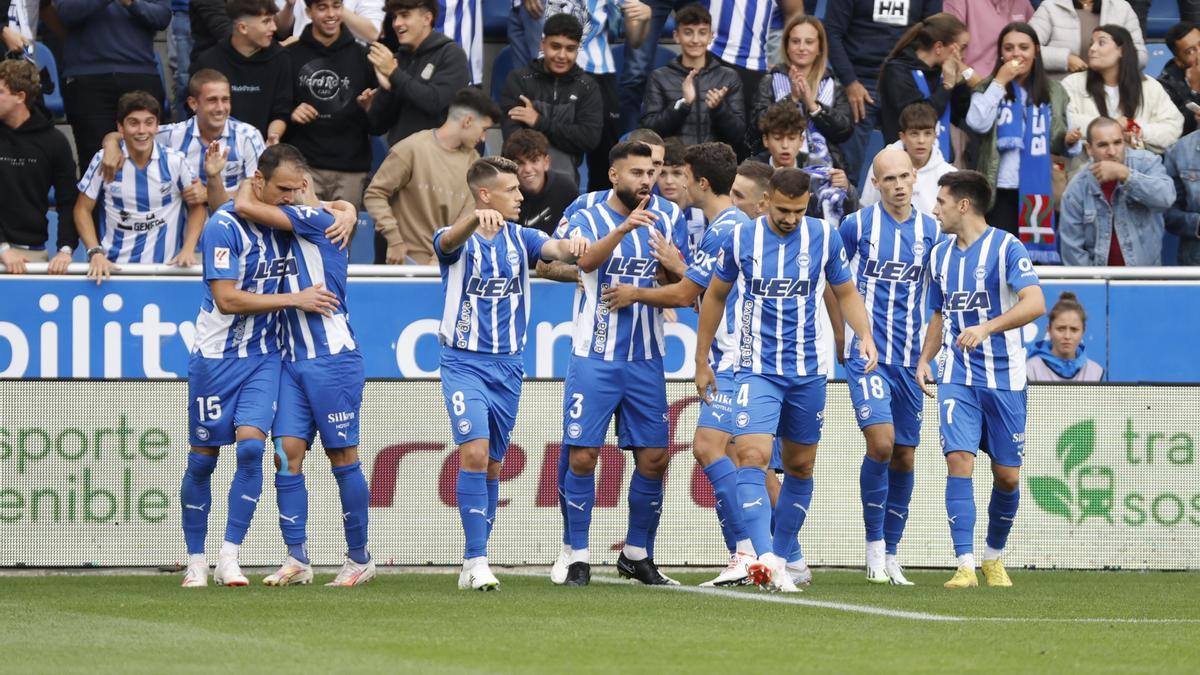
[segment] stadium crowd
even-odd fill
[[[1040,265],[1162,265],[1164,231],[1178,236],[1178,264],[1200,263],[1200,185],[1196,180],[1200,98],[1200,2],[1179,0],[1180,22],[1165,35],[1172,57],[1155,79],[1144,74],[1148,56],[1143,30],[1149,3],[1118,0],[863,0],[830,1],[818,20],[815,0],[513,0],[507,31],[511,64],[494,102],[480,87],[484,79],[482,0],[198,0],[0,0],[6,59],[0,67],[0,179],[8,207],[0,217],[0,250],[8,272],[24,272],[24,262],[52,261],[51,272],[63,272],[79,240],[106,271],[115,263],[192,263],[203,215],[229,200],[267,146],[286,141],[306,155],[319,198],[350,202],[375,223],[375,263],[432,263],[431,234],[472,207],[464,177],[490,126],[502,129],[503,155],[521,165],[522,223],[551,233],[575,194],[608,187],[608,150],[635,127],[667,139],[667,151],[658,189],[687,213],[695,234],[705,223],[679,179],[685,149],[711,140],[728,143],[740,159],[803,168],[813,179],[811,214],[834,221],[880,199],[869,170],[873,133],[908,153],[918,171],[915,202],[928,213],[941,175],[957,169],[979,169],[995,190],[988,223],[1019,236]],[[59,96],[74,144],[57,131],[46,98]],[[663,60],[658,38],[670,18],[679,55]],[[154,45],[162,31],[169,37],[169,92]],[[157,197],[138,194],[138,175],[162,187]],[[386,138],[386,158],[372,162],[372,137]],[[150,116],[142,127],[123,116],[139,107]],[[49,208],[57,212],[57,241],[49,242]],[[120,169],[133,158],[137,175]]]

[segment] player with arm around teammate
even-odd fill
[[[865,309],[853,284],[841,241],[835,229],[823,221],[805,217],[809,196],[809,176],[799,169],[777,169],[770,182],[771,194],[769,213],[750,224],[737,226],[718,254],[715,272],[704,297],[698,327],[695,381],[699,395],[710,403],[717,382],[707,357],[728,300],[735,308],[734,436],[740,462],[737,494],[747,531],[759,558],[749,566],[749,579],[763,587],[788,592],[800,591],[786,570],[786,561],[809,509],[813,486],[812,475],[823,419],[828,364],[819,359],[818,311],[825,284],[832,285],[841,312],[860,339],[860,355],[871,373],[877,357]],[[770,528],[771,514],[765,480],[775,434],[781,436],[785,476],[774,512],[774,533]]]
[[[211,478],[221,446],[236,443],[237,466],[228,497],[228,523],[214,579],[220,585],[243,586],[249,584],[238,565],[238,552],[261,495],[263,458],[266,435],[274,419],[281,367],[278,330],[279,312],[286,309],[329,314],[337,307],[338,298],[320,283],[292,293],[276,293],[293,264],[289,255],[290,235],[285,231],[268,228],[234,214],[230,202],[211,215],[200,236],[206,290],[196,322],[196,334],[188,372],[188,424],[191,447],[181,487],[182,522],[189,558],[183,587],[206,587],[208,571],[204,550],[211,499]],[[275,181],[268,168],[260,198],[271,203],[289,203],[294,195]],[[336,239],[352,233],[356,215],[326,233]]]
[[[471,164],[466,178],[475,200],[476,210],[461,220],[434,233],[434,250],[440,265],[446,305],[438,331],[442,347],[440,369],[445,402],[461,461],[455,490],[465,537],[464,562],[458,585],[460,589],[493,590],[500,585],[487,563],[487,545],[496,517],[500,472],[517,414],[524,373],[522,356],[530,312],[529,261],[546,260],[573,263],[589,246],[587,239],[553,240],[540,231],[515,224],[522,201],[516,163],[500,157],[485,157]]]
[[[866,374],[864,361],[857,357],[857,339],[842,349],[844,325],[834,324],[835,341],[845,365],[854,414],[867,443],[858,478],[866,538],[867,581],[910,586],[895,555],[906,524],[913,487],[913,462],[920,435],[923,399],[914,379],[924,327],[930,256],[935,246],[942,238],[934,218],[917,210],[912,201],[916,172],[908,155],[900,149],[884,149],[874,159],[872,182],[877,188],[882,200],[845,218],[839,229],[859,294],[863,297],[879,356],[879,365],[874,373]]]
[[[339,489],[342,519],[347,545],[347,559],[329,586],[358,586],[375,578],[375,565],[367,550],[369,490],[358,459],[358,442],[364,374],[362,357],[350,325],[346,296],[348,260],[345,251],[325,236],[326,231],[335,217],[315,196],[304,157],[294,146],[279,144],[269,147],[260,158],[255,178],[240,187],[234,206],[240,216],[293,231],[290,254],[292,260],[283,287],[294,291],[322,284],[337,296],[337,306],[328,315],[290,309],[283,311],[281,333],[283,364],[279,390],[278,412],[271,432],[275,442],[276,488],[281,530],[289,553],[280,569],[263,580],[268,586],[311,583],[312,573],[305,548],[308,496],[302,471],[305,454],[318,432]],[[296,204],[278,206],[264,202],[262,196],[267,174],[283,189],[296,195]]]
[[[1027,251],[1015,236],[989,226],[984,217],[992,192],[984,175],[970,170],[942,175],[934,214],[943,233],[950,236],[933,248],[930,307],[934,312],[928,326],[916,372],[917,383],[928,396],[934,396],[927,386],[934,381],[930,361],[938,357],[937,393],[941,444],[948,468],[945,501],[958,570],[944,587],[957,589],[977,586],[973,545],[976,514],[972,476],[977,450],[983,447],[992,459],[993,487],[988,508],[988,530],[982,570],[989,586],[1012,586],[1000,558],[1017,512],[1019,496],[1019,470],[1023,460],[1026,422],[1026,386],[1025,353],[1020,329],[1045,313],[1044,295]]]

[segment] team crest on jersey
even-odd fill
[[[913,244],[912,249],[915,257],[920,258],[925,253],[926,249],[925,245],[922,241],[918,241]]]
[[[472,427],[470,420],[465,418],[463,418],[458,421],[457,426],[459,433],[465,435],[471,431]]]
[[[864,404],[859,408],[858,413],[860,420],[867,420],[870,416],[872,411],[869,405]]]
[[[982,280],[986,277],[987,271],[985,266],[981,265],[975,268],[974,275],[975,279]]]
[[[748,426],[750,422],[750,416],[748,412],[742,411],[737,414],[735,418],[735,424],[740,428],[744,428]]]
[[[198,440],[203,441],[207,441],[210,437],[210,433],[206,428],[202,426],[198,426],[195,430],[195,435]]]
[[[509,250],[506,255],[506,261],[511,265],[517,265],[520,261],[520,257],[518,253],[514,250]]]
[[[809,254],[805,252],[801,252],[797,258],[797,263],[802,267],[808,267],[811,261]]]
[[[580,424],[576,422],[573,422],[568,425],[567,429],[567,433],[570,438],[575,439],[579,438],[582,432],[582,428]]]

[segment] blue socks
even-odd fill
[[[557,468],[557,481],[560,512],[562,517],[563,533],[563,545],[569,546],[570,542],[568,509],[565,496],[565,489],[566,477],[569,466],[569,448],[564,442],[560,447],[560,453]]]
[[[1019,497],[1019,488],[1010,492],[1005,492],[993,486],[988,509],[988,522],[986,542],[988,547],[999,551],[1005,548],[1006,542],[1018,509]]]
[[[737,468],[728,457],[722,457],[703,469],[705,474],[712,486],[716,501],[716,510],[722,533],[728,549],[731,554],[736,550],[736,542],[747,537],[737,502]]]
[[[211,476],[216,466],[218,457],[190,452],[187,456],[187,466],[181,483],[180,498],[182,513],[182,526],[188,555],[204,553],[208,517],[211,506]]]
[[[263,477],[262,464],[266,441],[258,439],[237,440],[236,447],[236,468],[228,496],[228,514],[225,541],[240,545],[243,541],[262,493]]]
[[[487,507],[488,535],[489,539],[494,526],[498,505],[499,479],[487,479],[486,483],[487,495]]]
[[[887,475],[888,463],[875,460],[865,454],[861,464],[859,477],[862,514],[867,542],[884,540],[884,529],[885,511],[889,490]]]
[[[367,552],[369,489],[359,461],[352,464],[332,468],[333,473],[338,485],[341,503],[344,530],[348,548],[347,556],[356,563],[364,564],[371,559]]]
[[[797,537],[807,515],[811,502],[813,491],[813,479],[801,479],[791,475],[785,475],[782,486],[775,509],[775,530],[773,534],[772,550],[775,555],[785,559],[791,554],[797,543]]]
[[[290,555],[303,563],[308,563],[307,552],[304,546],[306,539],[306,529],[308,510],[308,494],[303,474],[275,473],[275,483],[280,527],[284,542],[288,546]]]
[[[742,521],[747,537],[751,539],[757,553],[761,554],[770,550],[772,545],[771,522],[772,511],[765,483],[765,470],[757,467],[742,467],[737,470],[737,498],[735,503],[740,510]]]
[[[976,517],[976,508],[974,500],[972,478],[948,476],[945,492],[946,511],[948,516],[952,540],[956,556],[973,553],[973,540]]]
[[[887,554],[895,555],[907,522],[908,512],[914,485],[914,473],[888,470],[888,479],[886,511],[883,526],[883,537],[885,541],[885,550]]]
[[[588,548],[591,517],[595,499],[595,479],[594,475],[581,476],[568,469],[566,473],[564,484],[564,498],[566,506],[569,539],[568,544],[576,551],[581,551]]]
[[[486,472],[476,472],[459,469],[456,490],[459,511],[465,535],[465,548],[464,559],[486,556],[488,533],[488,494],[486,482]]]
[[[647,548],[651,529],[656,526],[659,519],[663,490],[663,483],[661,479],[653,479],[642,476],[635,468],[630,481],[628,496],[628,524],[625,545]]]

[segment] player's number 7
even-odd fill
[[[947,399],[941,403],[946,407],[946,424],[953,424],[952,420],[954,409],[957,403],[955,399]]]

